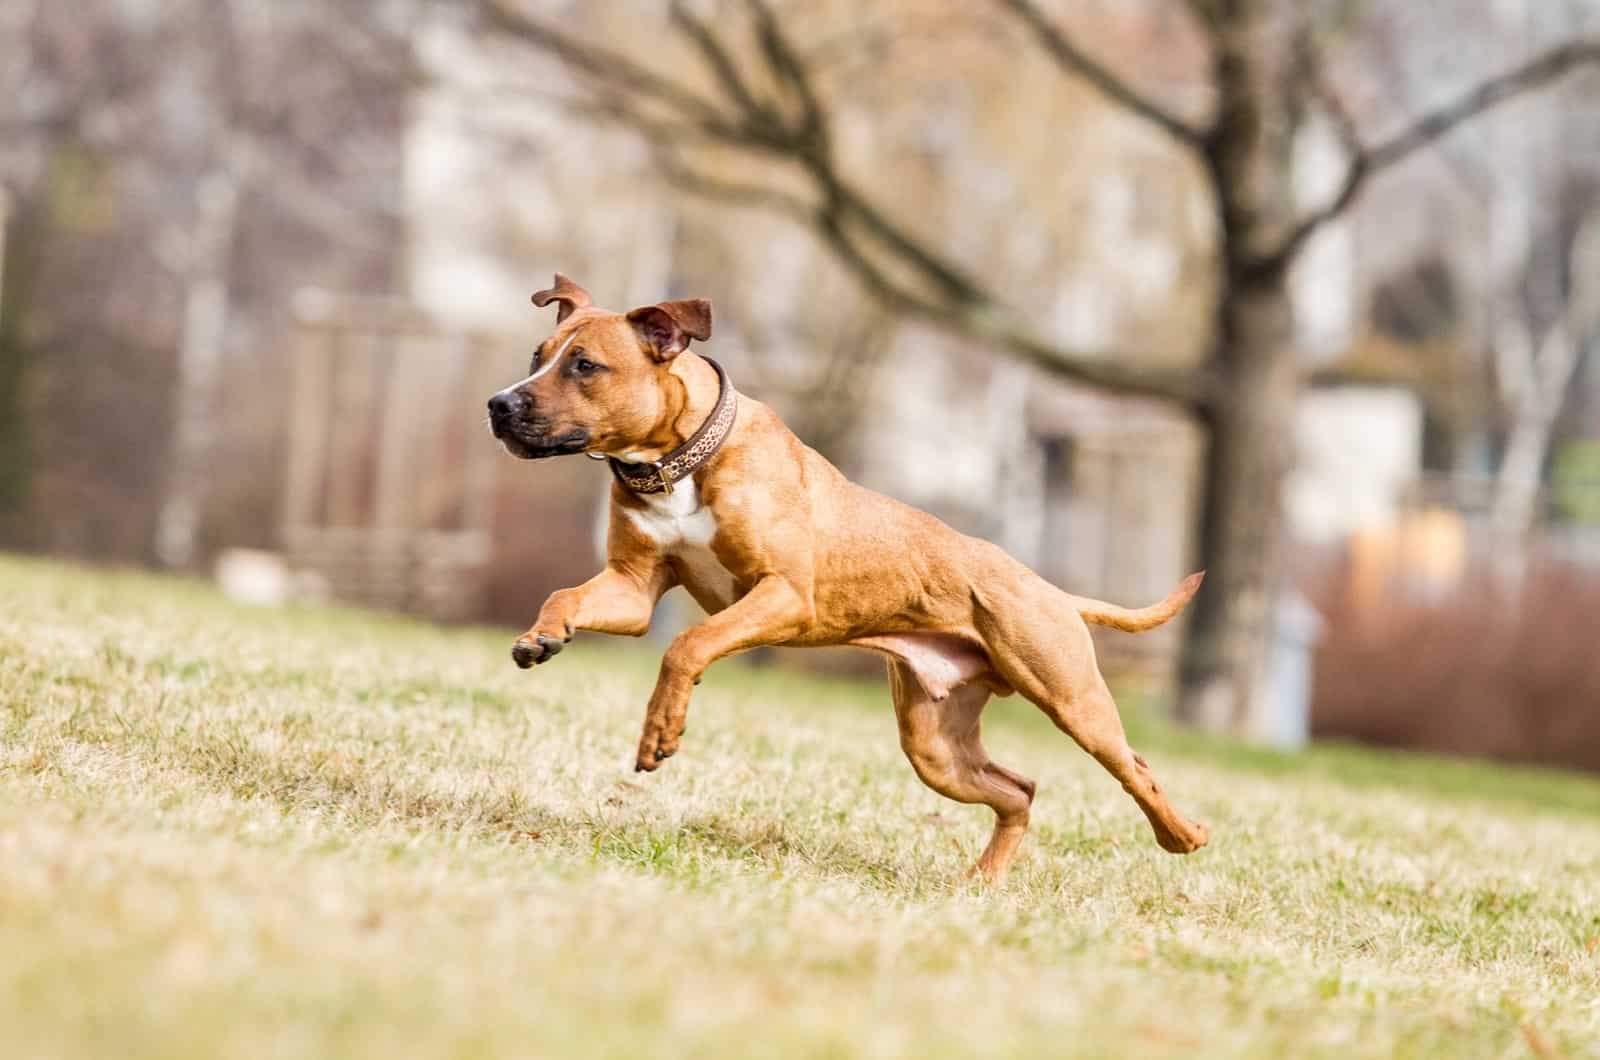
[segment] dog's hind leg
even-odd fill
[[[889,668],[901,745],[918,776],[932,789],[960,803],[982,803],[994,810],[997,818],[993,835],[974,868],[992,885],[1002,884],[1027,829],[1035,786],[1032,781],[990,760],[980,740],[981,713],[992,692],[980,682],[966,683],[935,700],[919,681],[914,671],[903,662],[891,661]]]
[[[1133,750],[1126,739],[1114,700],[1101,680],[1097,688],[1082,695],[1064,710],[1054,706],[1045,706],[1045,713],[1101,763],[1134,799],[1151,824],[1159,845],[1170,853],[1190,853],[1204,846],[1209,838],[1209,829],[1203,824],[1187,820],[1171,803],[1143,757]]]
[[[1189,853],[1204,846],[1210,835],[1206,826],[1183,817],[1172,805],[1143,758],[1129,746],[1116,704],[1097,666],[1092,639],[1068,597],[1040,581],[1041,591],[979,616],[979,630],[986,638],[989,656],[1000,674],[1100,763],[1121,783],[1149,820],[1159,845],[1171,853]]]

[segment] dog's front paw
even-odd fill
[[[525,635],[516,641],[512,649],[512,658],[518,667],[525,669],[547,661],[562,650],[566,643],[565,639],[548,636],[541,633],[532,637]]]
[[[647,730],[641,740],[636,759],[635,772],[652,772],[659,768],[662,762],[673,755],[677,749],[677,741],[672,741],[669,745],[660,732],[652,728]]]

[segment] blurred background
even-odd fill
[[[1600,0],[1371,3],[1360,0],[705,0],[349,0],[0,0],[0,548],[208,574],[244,600],[336,599],[521,630],[548,593],[596,570],[608,474],[589,460],[515,463],[482,430],[482,400],[517,377],[555,320],[527,303],[559,268],[616,310],[673,297],[710,297],[718,318],[708,351],[846,473],[1004,547],[1071,592],[1143,605],[1201,566],[1208,584],[1178,628],[1100,640],[1106,669],[1185,722],[1284,747],[1330,737],[1600,769],[1600,363],[1600,42]],[[690,621],[694,605],[673,593],[661,624]]]

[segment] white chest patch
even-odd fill
[[[647,494],[638,498],[647,506],[642,509],[624,509],[626,515],[635,528],[654,543],[664,553],[676,559],[686,581],[697,592],[716,601],[719,606],[725,607],[735,599],[736,587],[734,577],[721,563],[709,547],[717,531],[717,524],[710,509],[702,505],[692,479],[677,483],[670,494]]]

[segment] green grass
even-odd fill
[[[591,639],[529,674],[509,663],[511,631],[452,631],[346,610],[255,611],[232,607],[201,584],[0,557],[0,1057],[459,1056],[1594,1056],[1600,1013],[1600,783],[1583,777],[1339,748],[1279,757],[1172,730],[1138,716],[1131,728],[1180,808],[1214,825],[1213,845],[1189,859],[1162,854],[1132,803],[1096,765],[1014,699],[995,704],[987,740],[997,758],[1040,780],[1033,830],[1006,889],[990,894],[959,878],[988,835],[988,811],[949,803],[921,787],[899,755],[885,690],[868,684],[723,664],[698,690],[683,751],[652,776],[627,771],[654,665],[635,645]]]

